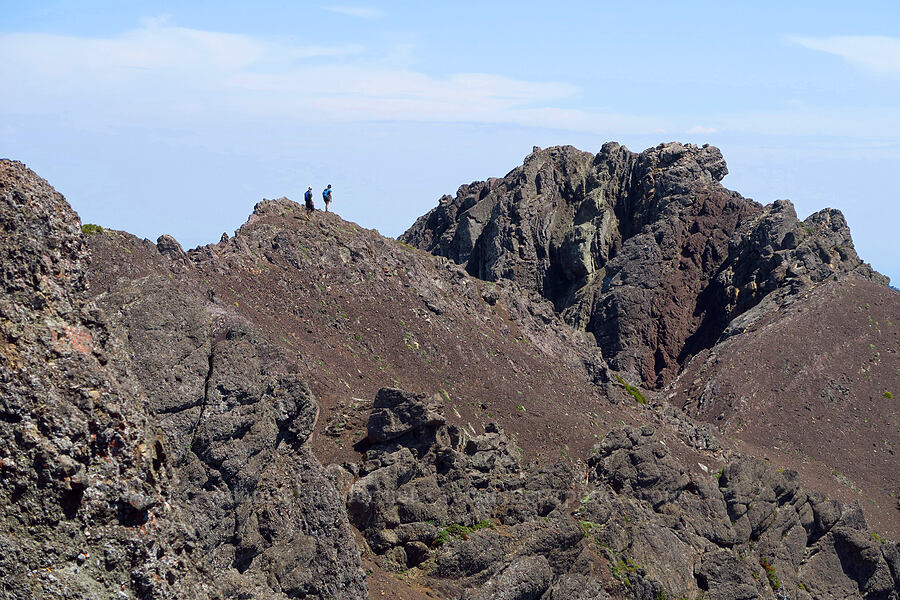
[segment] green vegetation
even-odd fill
[[[623,386],[627,393],[628,393],[639,403],[644,405],[648,404],[646,399],[641,392],[640,389],[625,382],[620,376],[616,375],[616,378],[619,384]]]
[[[871,535],[872,538],[882,544],[883,544],[887,543],[885,539],[883,539],[880,535],[875,532],[872,532]]]
[[[84,235],[89,235],[102,234],[104,230],[100,225],[88,223],[82,225],[81,230]]]
[[[634,575],[640,567],[630,558],[623,559],[619,557],[615,564],[611,566],[612,575],[618,580],[628,587],[632,586],[628,575]]]
[[[588,537],[593,529],[599,527],[597,523],[590,521],[584,521],[584,520],[579,522],[584,532],[584,537]]]
[[[466,539],[468,535],[482,529],[494,529],[494,524],[488,520],[482,520],[471,526],[467,526],[457,523],[451,524],[439,531],[432,543],[433,546],[440,546],[448,542],[453,538],[462,539]]]
[[[782,586],[781,582],[777,574],[775,569],[771,564],[769,558],[765,557],[760,559],[760,564],[766,572],[766,576],[773,591],[779,590]]]
[[[883,397],[887,399],[892,399],[894,398],[893,394],[889,391],[885,391],[883,394]]]

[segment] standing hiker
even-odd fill
[[[323,198],[325,206],[325,211],[328,212],[329,205],[332,200],[332,187],[330,183],[323,191]]]
[[[304,195],[305,204],[307,211],[314,211],[313,193],[313,189],[310,185]]]

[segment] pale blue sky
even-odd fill
[[[823,207],[841,208],[849,220],[860,256],[900,282],[900,252],[895,241],[900,211],[900,11],[895,2],[748,2],[737,8],[721,2],[439,2],[172,2],[54,1],[26,3],[0,0],[0,156],[23,160],[65,194],[84,220],[154,238],[168,232],[188,247],[214,241],[241,225],[258,199],[285,195],[298,201],[306,186],[335,185],[335,209],[344,217],[395,236],[461,184],[507,173],[536,145],[572,144],[591,152],[613,139],[636,151],[670,140],[715,144],[722,149],[731,171],[724,184],[762,203],[792,198],[802,218]]]

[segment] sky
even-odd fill
[[[722,150],[731,171],[722,184],[763,204],[789,197],[801,218],[828,206],[847,216],[859,255],[898,284],[900,275],[900,2],[832,1],[681,2],[529,1],[379,2],[217,1],[0,0],[0,156],[23,161],[65,195],[83,220],[153,239],[167,232],[188,248],[212,242],[240,227],[260,199],[286,196],[299,202],[306,187],[334,186],[333,209],[345,218],[395,237],[462,184],[505,174],[521,163],[532,147],[570,144],[595,153],[610,139],[637,151],[668,141],[713,144]]]

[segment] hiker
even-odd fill
[[[332,188],[331,184],[327,184],[329,185],[323,190],[323,198],[325,206],[325,211],[328,212],[328,207],[332,200]]]
[[[310,185],[304,195],[305,205],[308,212],[314,211],[313,193],[313,189]]]

